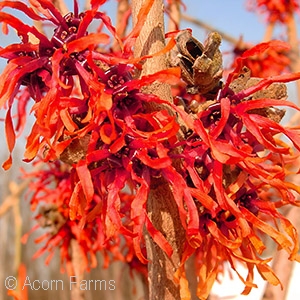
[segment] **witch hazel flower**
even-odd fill
[[[31,110],[35,115],[36,121],[28,138],[24,161],[31,161],[42,148],[45,152],[45,160],[55,160],[70,143],[87,135],[95,124],[91,120],[94,114],[105,114],[112,106],[112,96],[100,75],[112,66],[120,63],[127,64],[137,64],[142,58],[136,59],[132,58],[132,46],[145,19],[145,15],[141,15],[136,27],[123,44],[118,37],[114,28],[108,16],[97,10],[103,2],[92,2],[91,9],[79,14],[77,1],[74,1],[74,12],[63,17],[49,0],[38,1],[30,1],[39,14],[19,1],[3,1],[0,5],[0,9],[7,7],[21,11],[34,20],[43,23],[48,22],[53,23],[53,35],[49,38],[34,27],[25,24],[8,13],[1,11],[1,20],[4,25],[13,27],[21,38],[21,43],[10,45],[2,49],[0,55],[8,59],[8,64],[1,76],[0,97],[0,105],[9,107],[6,118],[6,133],[9,138],[9,151],[13,151],[15,140],[15,129],[12,122],[11,109],[17,93],[27,93],[26,103],[32,98],[35,102]],[[110,39],[109,35],[103,32],[93,33],[88,32],[89,26],[93,20],[99,20],[124,49],[122,54],[98,52],[99,44],[107,45]],[[11,155],[4,165],[5,169],[9,168],[11,164]],[[145,6],[145,13],[150,9],[153,1],[149,1]],[[38,42],[31,42],[30,36],[34,36]],[[18,118],[22,119],[24,110],[19,112]]]
[[[283,83],[299,78],[299,73],[271,77],[264,79],[252,78],[244,64],[246,60],[269,48],[278,47],[276,42],[258,44],[236,60],[236,69],[231,73],[215,99],[207,98],[208,105],[199,105],[199,109],[193,115],[193,121],[183,112],[181,116],[188,126],[185,142],[181,144],[183,149],[180,154],[186,174],[186,183],[194,198],[199,219],[199,236],[187,245],[184,256],[196,253],[197,268],[199,276],[198,295],[202,300],[206,298],[225,261],[229,262],[232,269],[238,272],[235,267],[236,259],[245,265],[249,273],[245,279],[238,273],[245,285],[244,294],[248,294],[255,285],[252,280],[254,266],[265,279],[274,284],[281,283],[267,263],[270,259],[263,259],[261,255],[266,247],[260,235],[261,232],[269,236],[288,253],[290,259],[299,261],[298,250],[298,239],[296,230],[287,218],[279,212],[278,208],[287,205],[300,205],[294,193],[299,193],[299,187],[287,180],[287,175],[298,170],[289,170],[290,160],[296,160],[299,149],[299,133],[297,129],[286,128],[278,124],[285,113],[278,106],[290,107],[299,110],[296,105],[286,100],[286,89]],[[285,143],[277,136],[284,134],[293,142],[292,146]],[[178,276],[185,276],[184,267],[178,271]],[[208,262],[209,266],[203,265],[203,261]]]
[[[59,248],[62,265],[61,270],[66,269],[69,275],[73,275],[72,257],[70,254],[70,241],[76,239],[83,255],[82,263],[83,269],[88,270],[97,266],[97,260],[96,255],[99,251],[104,257],[103,267],[107,267],[112,261],[122,261],[133,266],[133,270],[137,269],[145,273],[145,266],[140,263],[135,254],[131,236],[128,235],[112,234],[108,240],[105,235],[105,224],[103,220],[104,211],[103,196],[96,193],[92,203],[87,207],[82,203],[78,203],[78,210],[86,211],[86,217],[88,221],[82,227],[82,220],[71,213],[74,204],[73,191],[73,186],[76,181],[76,175],[70,166],[58,161],[52,163],[41,169],[38,167],[41,161],[36,161],[37,169],[29,173],[23,172],[23,177],[32,179],[29,185],[28,197],[30,194],[30,204],[33,211],[40,207],[35,217],[38,224],[33,228],[31,232],[39,228],[47,228],[47,233],[35,239],[36,244],[44,244],[34,255],[34,259],[43,254],[47,254],[45,264],[49,264],[54,254],[55,249]],[[129,233],[132,228],[132,223],[128,213],[133,197],[131,194],[124,192],[119,193],[122,203],[120,210],[122,217],[122,223]],[[25,234],[21,240],[25,243],[30,234]]]
[[[268,19],[268,22],[273,23],[277,22],[286,23],[289,19],[292,13],[299,12],[299,2],[295,0],[273,0],[269,1],[263,0],[249,0],[248,3],[249,7],[251,10],[255,10],[259,9],[261,13],[266,14]]]
[[[96,33],[88,34],[87,28],[94,18],[102,20],[110,30],[114,31],[107,16],[97,11],[98,5],[94,5],[91,10],[83,14],[78,12],[78,3],[74,0],[74,12],[62,17],[60,13],[49,0],[29,2],[35,8],[37,12],[20,1],[1,1],[0,6],[0,20],[6,26],[13,27],[21,39],[21,43],[10,45],[0,50],[0,55],[8,60],[8,64],[1,75],[0,98],[0,106],[8,105],[8,111],[5,122],[10,125],[5,129],[10,140],[8,149],[12,151],[14,144],[14,130],[11,119],[11,111],[15,96],[19,93],[27,94],[26,103],[31,98],[36,102],[33,107],[37,120],[28,139],[28,145],[25,160],[33,160],[41,143],[49,143],[51,139],[59,139],[62,133],[55,136],[55,130],[62,131],[52,125],[57,119],[58,103],[63,104],[65,97],[74,96],[69,102],[71,107],[80,103],[78,113],[84,113],[84,98],[88,92],[87,84],[80,74],[79,67],[88,70],[87,57],[100,43],[107,44],[109,40],[109,35],[102,33]],[[1,10],[6,7],[19,10],[34,20],[42,23],[49,22],[53,24],[54,28],[53,35],[49,38],[34,27],[25,24],[20,20],[12,15]],[[65,119],[72,119],[66,111],[60,115]],[[11,156],[3,166],[7,169],[11,165]],[[37,131],[46,132],[44,137],[37,135]],[[19,111],[18,119],[23,117],[24,111]],[[74,84],[79,81],[79,88],[73,88]],[[44,118],[45,114],[53,117]],[[69,124],[69,128],[75,124],[73,124]]]
[[[94,19],[101,20],[113,37],[117,38],[114,28],[106,15],[98,11],[101,1],[92,1],[92,9],[80,14],[75,0],[74,12],[62,17],[50,1],[43,0],[38,2],[31,0],[38,14],[19,1],[0,1],[0,8],[8,7],[20,10],[34,20],[51,22],[55,28],[50,38],[7,13],[0,11],[0,19],[4,24],[14,27],[21,37],[22,42],[0,49],[0,55],[8,59],[8,64],[0,79],[0,104],[7,107],[6,128],[9,150],[14,150],[15,130],[11,113],[14,101],[21,103],[19,112],[25,113],[24,107],[31,97],[34,101],[32,109],[36,119],[26,145],[25,160],[29,162],[41,154],[50,169],[36,174],[38,178],[31,188],[36,191],[31,201],[34,207],[43,202],[50,205],[40,212],[38,218],[41,226],[47,226],[47,213],[55,214],[58,227],[45,237],[46,244],[39,253],[61,247],[63,259],[69,262],[68,251],[71,239],[75,237],[91,261],[85,266],[95,265],[95,253],[101,250],[135,266],[137,261],[147,264],[143,234],[145,227],[156,244],[170,257],[173,251],[165,236],[152,223],[147,212],[147,200],[154,181],[162,180],[168,184],[179,212],[179,219],[185,232],[182,260],[176,274],[178,280],[185,278],[185,262],[194,252],[198,265],[198,295],[200,299],[206,299],[214,281],[221,272],[223,263],[227,260],[234,271],[236,261],[242,262],[248,269],[247,278],[240,277],[245,285],[244,294],[248,294],[253,286],[253,271],[256,267],[264,278],[274,284],[279,284],[279,280],[268,265],[269,260],[262,257],[265,246],[260,233],[268,235],[294,260],[298,260],[298,239],[294,226],[280,213],[279,208],[285,205],[299,205],[294,192],[299,193],[299,187],[288,181],[286,175],[292,172],[288,167],[298,154],[300,139],[298,130],[279,125],[284,112],[277,108],[282,106],[300,109],[277,94],[271,94],[268,88],[277,84],[284,95],[283,83],[299,79],[299,73],[270,77],[248,82],[245,60],[279,44],[263,43],[247,51],[236,61],[235,68],[224,84],[220,83],[220,51],[208,43],[207,48],[198,47],[203,61],[209,55],[218,61],[218,72],[205,71],[211,80],[205,87],[205,93],[194,97],[206,103],[199,104],[199,109],[188,109],[143,92],[143,88],[157,81],[173,85],[180,81],[180,69],[175,67],[136,79],[140,61],[152,57],[133,58],[132,46],[154,1],[147,0],[135,28],[120,44],[121,52],[99,51],[98,44],[108,45],[110,35],[102,32],[90,33],[88,26]],[[196,76],[203,84],[202,71],[198,64],[198,74],[193,74],[191,84]],[[282,133],[293,143],[292,147],[278,138]],[[157,55],[167,53],[175,41],[171,38],[170,44]],[[36,45],[30,41],[28,32],[40,40]],[[148,111],[149,103],[157,105],[160,109]],[[184,96],[186,92],[178,89],[174,96]],[[195,54],[189,58],[192,64],[199,60]],[[5,169],[11,165],[11,156],[4,164]],[[50,184],[53,180],[56,190],[51,192]],[[185,72],[194,72],[188,63]],[[213,92],[206,90],[213,83]]]
[[[55,28],[50,39],[29,25],[23,30],[23,23],[6,13],[1,13],[3,23],[14,27],[22,37],[22,43],[1,49],[3,56],[8,58],[8,65],[1,78],[9,85],[9,90],[1,89],[1,102],[9,106],[6,121],[6,131],[9,143],[9,150],[12,151],[15,138],[14,128],[10,111],[17,94],[27,95],[26,102],[31,97],[35,102],[32,108],[36,118],[26,144],[25,161],[31,161],[43,150],[43,160],[48,162],[53,161],[56,167],[58,158],[71,166],[71,176],[64,180],[55,177],[59,172],[38,174],[43,179],[38,186],[47,185],[48,180],[53,179],[59,181],[56,192],[60,195],[64,194],[64,203],[52,203],[56,199],[49,197],[44,198],[37,197],[38,201],[49,202],[52,210],[62,211],[66,224],[60,227],[43,250],[61,245],[61,238],[64,237],[64,252],[71,238],[66,239],[69,221],[79,223],[81,228],[89,225],[96,216],[96,212],[102,216],[99,221],[103,235],[103,241],[111,240],[121,233],[134,239],[134,248],[140,261],[146,261],[142,243],[142,229],[145,223],[155,240],[170,253],[172,250],[160,232],[155,229],[147,216],[145,207],[151,176],[160,176],[160,168],[171,167],[172,162],[168,155],[170,145],[175,142],[179,127],[174,116],[170,116],[166,110],[148,113],[142,104],[160,99],[140,92],[140,88],[157,80],[173,82],[179,79],[179,69],[164,70],[157,74],[133,80],[135,65],[140,59],[130,58],[131,46],[140,29],[134,30],[124,45],[124,58],[107,53],[100,53],[97,49],[98,43],[108,43],[108,35],[103,33],[89,34],[87,28],[93,19],[100,19],[115,36],[115,31],[106,15],[97,11],[99,5],[93,4],[91,10],[79,15],[76,0],[73,12],[62,17],[50,1],[31,2],[43,16],[41,17],[21,2],[3,1],[0,5],[21,10],[35,20],[52,22]],[[127,206],[134,221],[129,229],[123,224],[124,204],[122,191],[126,186],[130,187],[134,196],[131,205]],[[27,33],[33,34],[40,42],[36,44],[32,44]],[[8,169],[11,164],[11,156],[3,166]],[[145,15],[141,15],[137,28],[144,22]],[[148,1],[146,11],[150,9],[153,1]],[[44,220],[45,210],[39,220]],[[8,82],[12,76],[14,81]]]

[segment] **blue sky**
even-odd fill
[[[228,0],[224,1],[220,0],[182,0],[186,6],[186,10],[184,13],[201,20],[213,26],[218,30],[218,29],[230,34],[234,37],[238,38],[243,35],[245,41],[256,43],[260,42],[262,40],[265,30],[265,16],[252,12],[246,9],[247,4],[249,0]],[[116,0],[110,0],[103,6],[103,10],[114,20],[116,9]],[[181,28],[191,27],[193,28],[194,34],[199,40],[203,40],[205,38],[206,32],[189,23],[183,22],[182,21]],[[284,30],[278,26],[276,32],[276,38],[284,38]],[[65,0],[71,9],[73,5],[73,0]],[[84,0],[77,0],[82,4]]]
[[[201,20],[212,26],[217,30],[220,30],[231,35],[236,38],[243,37],[243,40],[255,44],[261,41],[264,35],[266,25],[264,16],[251,12],[246,9],[246,4],[248,0],[228,0],[224,1],[218,0],[183,0],[187,8],[184,13]],[[203,42],[207,33],[208,32],[192,24],[183,21],[180,28],[192,28],[194,36]],[[116,12],[117,0],[110,0],[103,6],[103,10],[114,20]],[[0,46],[4,46],[12,40],[13,35],[6,37],[0,31]],[[276,34],[275,38],[284,39],[285,33],[283,27],[277,26]],[[227,51],[231,49],[231,46],[225,40],[222,45],[222,50]],[[65,0],[72,11],[73,0]],[[0,59],[0,68],[5,63]],[[79,0],[82,5],[85,0]]]

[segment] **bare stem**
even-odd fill
[[[0,207],[0,217],[4,215],[11,208],[13,211],[15,227],[15,252],[14,270],[17,271],[21,262],[21,247],[20,243],[22,232],[22,221],[20,207],[20,198],[23,192],[27,189],[29,184],[31,180],[27,179],[22,181],[22,183],[18,184],[15,182],[10,182],[9,185],[10,194],[6,197]],[[42,166],[40,164],[35,167],[35,170],[39,170]]]
[[[179,29],[181,17],[180,5],[180,1],[176,0],[174,0],[168,7],[169,15],[168,30],[169,32],[174,31]]]
[[[119,0],[117,9],[116,24],[116,31],[119,37],[122,38],[125,36],[128,23],[128,16],[129,18],[128,12],[130,12],[130,7],[129,0]],[[112,47],[114,51],[120,50],[119,42],[116,40],[115,39]]]
[[[56,8],[60,11],[62,15],[66,15],[69,11],[69,9],[66,4],[64,0],[54,0],[53,3],[55,7],[56,5]]]
[[[85,299],[85,295],[84,290],[80,288],[80,282],[83,280],[84,276],[84,272],[81,266],[82,266],[82,254],[77,240],[73,239],[71,241],[71,248],[72,262],[74,273],[74,277],[76,281],[76,285],[74,282],[70,288],[71,288],[71,300],[83,300]]]
[[[263,42],[267,42],[271,40],[273,35],[274,29],[274,24],[275,26],[274,22],[270,22],[272,23],[268,23],[266,29],[265,34],[263,40]]]
[[[297,33],[297,26],[294,14],[291,13],[286,24],[287,24],[287,33],[288,41],[291,46],[291,49],[289,53],[290,63],[290,67],[292,72],[298,72],[300,69],[300,60],[299,45]],[[300,104],[300,80],[297,80],[296,83],[297,86],[298,104]]]
[[[240,43],[240,39],[235,38],[221,30],[218,29],[198,19],[197,19],[185,14],[182,14],[181,16],[182,20],[184,20],[194,24],[207,30],[211,32],[212,31],[217,31],[222,37],[222,39],[227,41],[235,45],[239,43]]]
[[[173,255],[169,258],[153,241],[151,237],[147,234],[145,236],[147,252],[147,257],[149,261],[148,267],[149,273],[148,277],[149,287],[149,300],[158,300],[162,299],[167,300],[176,299],[180,299],[180,295],[179,286],[173,282],[173,275],[180,263],[184,236],[184,232],[178,214],[178,210],[174,200],[172,192],[168,184],[162,179],[152,180],[150,194],[147,203],[147,209],[149,217],[155,227],[163,233],[173,249]],[[163,0],[155,0],[146,20],[142,30],[135,44],[134,53],[136,58],[146,54],[152,54],[162,50],[165,45],[164,32]],[[140,75],[152,74],[167,67],[167,60],[165,55],[154,57],[145,61]],[[169,85],[160,83],[156,83],[145,88],[144,92],[155,94],[163,99],[172,101],[171,92]],[[132,0],[133,21],[134,25],[137,23],[137,17],[140,10],[147,0]],[[161,109],[155,105],[148,106],[149,111]]]

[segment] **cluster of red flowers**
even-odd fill
[[[257,10],[257,8],[260,8],[262,13],[263,13],[267,14],[268,22],[272,23],[279,22],[283,23],[287,22],[287,21],[293,13],[299,10],[299,1],[295,0],[248,0],[249,3],[248,3],[251,10]]]
[[[147,114],[143,104],[152,101],[160,102],[157,97],[141,93],[141,87],[157,80],[162,80],[169,83],[178,81],[180,70],[175,68],[139,79],[133,79],[134,64],[144,58],[132,59],[132,45],[153,2],[152,0],[145,5],[136,27],[121,46],[123,52],[120,56],[97,51],[99,43],[108,44],[109,36],[104,33],[87,33],[88,25],[95,19],[100,19],[114,37],[119,40],[109,19],[106,15],[98,11],[99,4],[94,3],[91,10],[79,14],[76,0],[73,12],[63,17],[48,0],[38,2],[30,1],[44,18],[19,1],[4,1],[0,3],[0,8],[9,7],[20,10],[33,19],[41,21],[50,20],[56,28],[51,39],[6,12],[0,12],[2,24],[14,27],[22,39],[22,43],[10,45],[0,50],[0,55],[8,59],[8,64],[1,76],[0,103],[7,106],[6,131],[9,150],[13,150],[16,137],[15,132],[21,130],[26,120],[26,107],[32,98],[35,102],[31,110],[35,115],[36,120],[28,137],[24,161],[30,162],[41,152],[44,160],[49,163],[50,170],[42,171],[32,174],[40,179],[31,187],[35,194],[32,201],[34,209],[36,202],[55,204],[63,217],[69,220],[47,243],[41,252],[48,248],[53,251],[53,245],[59,245],[63,255],[63,260],[70,261],[67,248],[72,237],[80,241],[86,255],[101,250],[114,249],[114,256],[120,256],[115,253],[117,247],[112,247],[112,241],[120,241],[120,234],[124,234],[128,249],[132,241],[137,255],[141,261],[146,262],[143,250],[142,229],[145,222],[154,239],[162,246],[167,243],[161,233],[154,228],[147,216],[145,207],[151,179],[163,166],[171,166],[173,160],[167,155],[169,149],[165,142],[175,142],[179,127],[174,116],[170,116],[166,110]],[[58,159],[72,166],[72,170],[62,174],[61,165],[54,161]],[[16,100],[18,125],[14,126],[11,113]],[[57,182],[56,193],[46,192],[49,181]],[[11,157],[2,165],[6,170],[11,166],[12,161]],[[36,44],[30,42],[29,34],[34,35],[40,42]],[[125,186],[131,191],[130,195],[124,193]],[[126,248],[127,256],[134,260],[133,256]],[[133,222],[126,221],[126,215]],[[77,227],[83,230],[79,235]],[[168,244],[168,252],[173,251]],[[101,219],[101,225],[96,232]]]
[[[138,264],[132,241],[133,236],[132,231],[132,222],[130,218],[130,208],[134,198],[132,194],[125,191],[119,192],[120,204],[119,213],[122,217],[123,234],[118,231],[113,229],[113,225],[105,218],[106,203],[103,200],[103,195],[96,190],[91,203],[87,207],[84,196],[78,196],[83,203],[74,203],[74,183],[79,179],[74,179],[77,175],[73,168],[57,160],[55,162],[47,164],[46,168],[29,173],[24,173],[24,177],[32,179],[29,189],[31,208],[33,211],[40,207],[39,212],[36,217],[38,224],[32,229],[34,230],[40,227],[48,227],[49,231],[35,241],[38,243],[45,242],[45,244],[33,257],[37,257],[46,252],[49,254],[46,260],[47,265],[49,263],[54,254],[54,250],[58,247],[61,254],[62,270],[65,265],[69,275],[73,273],[72,257],[70,253],[70,249],[71,239],[76,239],[80,246],[83,254],[82,269],[88,270],[97,266],[97,260],[96,256],[97,252],[101,252],[104,258],[104,267],[108,266],[110,261],[119,260],[134,266],[133,268],[146,276],[146,265]],[[80,219],[75,216],[73,211],[79,211],[85,216]],[[106,227],[110,227],[109,239],[106,234],[107,232]],[[29,234],[23,236],[23,241],[26,242]],[[143,254],[145,255],[145,250],[142,245]]]
[[[253,286],[253,270],[255,266],[264,278],[275,284],[280,283],[265,260],[260,257],[265,247],[259,233],[265,233],[290,254],[291,259],[297,259],[298,243],[297,235],[292,225],[277,209],[285,204],[299,205],[292,190],[299,192],[299,188],[286,180],[286,165],[295,158],[290,147],[275,136],[284,133],[299,151],[300,135],[296,130],[285,128],[259,111],[274,106],[287,106],[298,109],[293,103],[276,99],[259,99],[246,101],[256,92],[275,82],[287,82],[300,78],[300,74],[286,75],[262,80],[255,85],[235,93],[229,86],[241,70],[246,58],[257,55],[265,48],[273,48],[272,43],[267,43],[249,50],[237,61],[236,68],[216,97],[205,109],[193,114],[154,95],[144,93],[141,88],[157,81],[175,84],[181,79],[179,69],[171,68],[139,79],[135,78],[136,63],[148,57],[132,59],[132,45],[154,0],[148,0],[140,13],[136,27],[120,45],[123,52],[117,54],[98,50],[98,44],[108,44],[109,36],[102,32],[88,34],[88,26],[94,18],[101,21],[116,39],[115,30],[107,16],[97,10],[104,1],[91,1],[92,9],[79,14],[76,0],[74,12],[62,17],[49,0],[31,1],[41,16],[20,1],[1,1],[0,6],[19,9],[33,19],[41,21],[50,20],[56,28],[51,39],[7,13],[0,11],[0,21],[15,28],[22,39],[21,43],[1,48],[0,55],[8,59],[8,65],[0,77],[0,106],[7,105],[6,129],[9,151],[13,150],[16,130],[23,126],[14,126],[11,114],[13,103],[17,101],[19,123],[24,122],[25,106],[31,97],[34,101],[32,109],[36,119],[26,146],[25,161],[31,161],[41,153],[49,168],[32,175],[38,179],[30,186],[34,193],[32,200],[33,207],[42,202],[55,205],[65,221],[55,234],[47,237],[46,246],[40,251],[51,250],[56,246],[60,247],[63,261],[70,261],[68,249],[71,238],[77,239],[91,265],[95,266],[95,253],[100,250],[112,254],[114,258],[128,261],[134,267],[136,257],[143,263],[147,263],[143,239],[144,225],[155,242],[170,256],[173,250],[162,233],[153,226],[147,214],[146,205],[152,178],[165,178],[172,190],[186,235],[184,254],[177,275],[184,277],[184,261],[195,252],[199,261],[199,297],[206,297],[225,260],[235,269],[235,259],[245,263],[250,273],[244,281],[247,294]],[[146,104],[150,102],[159,104],[168,109],[149,112]],[[29,33],[39,40],[38,44],[31,43]],[[10,157],[4,164],[5,169],[11,165]],[[175,160],[182,163],[175,168],[173,164]],[[179,126],[177,115],[184,124]],[[270,196],[268,190],[274,191]]]
[[[233,53],[237,59],[245,53],[244,65],[251,70],[251,75],[254,77],[264,78],[284,73],[289,69],[290,60],[287,54],[291,47],[286,43],[279,41],[272,41],[265,45],[267,46],[254,56],[248,57],[247,52],[252,47],[245,47],[241,48],[238,44],[233,51]],[[233,67],[235,67],[236,62],[234,62]],[[270,43],[272,44],[272,47],[269,47]]]

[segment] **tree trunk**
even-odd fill
[[[181,225],[177,207],[173,198],[173,195],[168,184],[162,179],[153,179],[147,205],[147,209],[150,219],[155,227],[163,233],[173,249],[173,255],[169,257],[155,244],[149,234],[145,234],[147,257],[149,261],[148,269],[149,295],[149,300],[160,299],[158,300],[180,299],[180,291],[179,287],[173,280],[174,273],[180,264],[184,237],[184,232]],[[162,50],[165,45],[164,30],[163,0],[155,0],[140,34],[136,42],[134,52],[136,57],[148,54],[152,54]],[[145,60],[140,76],[151,74],[167,68],[167,61],[166,56],[162,55]],[[155,83],[145,88],[143,92],[155,94],[163,99],[172,101],[171,91],[168,85],[160,83]],[[146,0],[132,0],[133,20],[135,26],[138,13]],[[149,105],[149,111],[160,109],[160,107]]]

